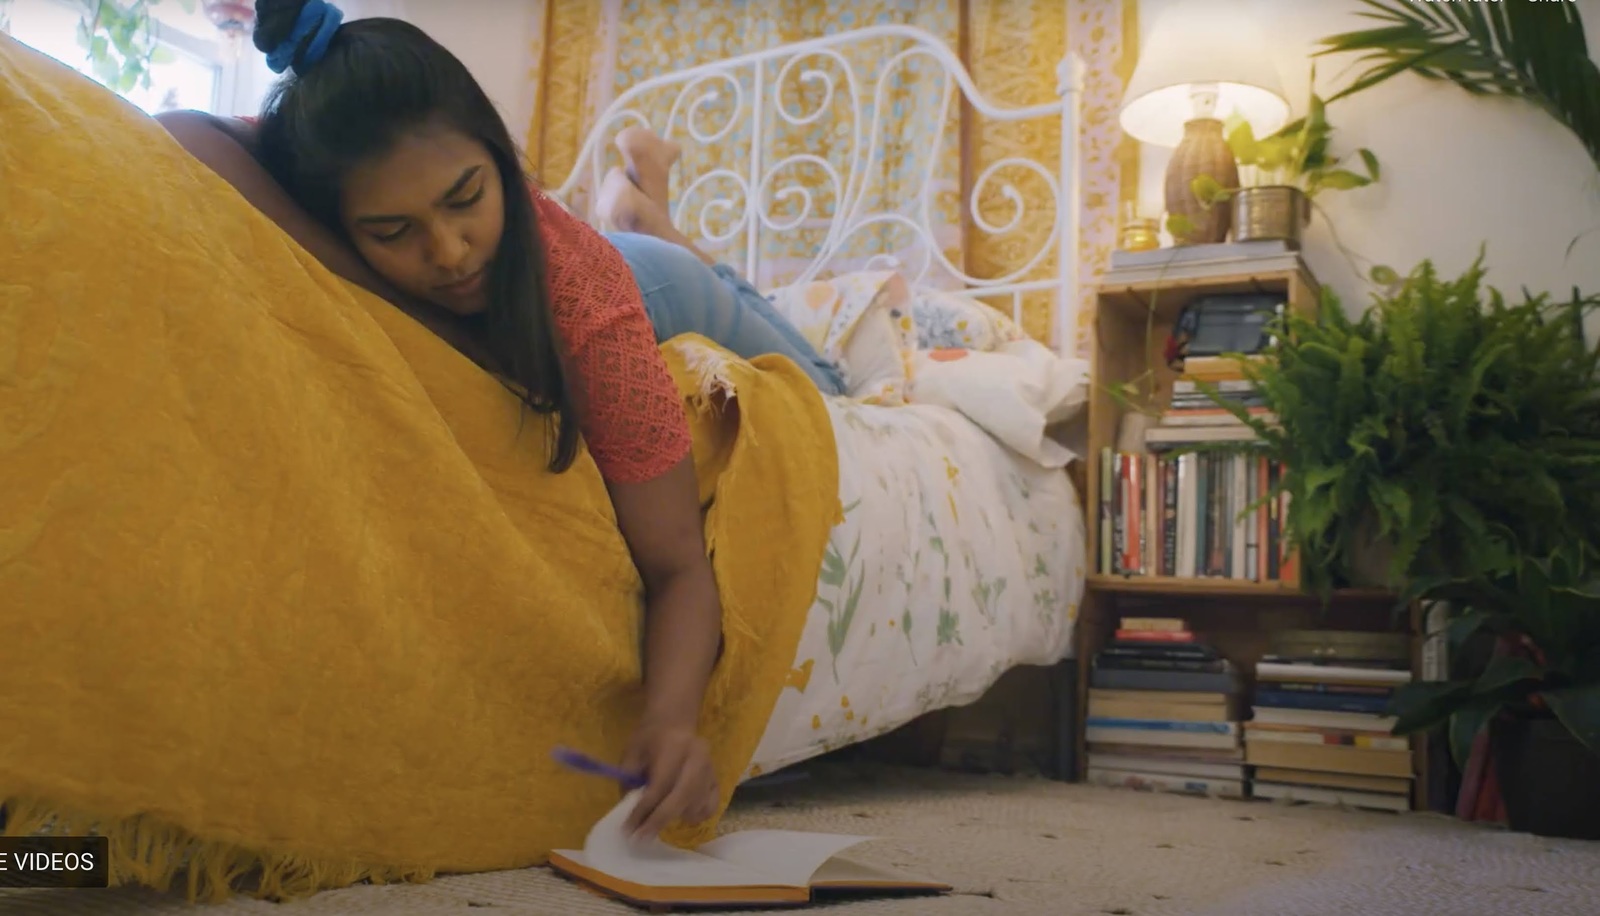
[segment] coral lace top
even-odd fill
[[[621,483],[643,482],[659,477],[689,455],[692,442],[681,398],[661,354],[636,281],[620,253],[596,231],[540,192],[533,191],[536,215],[545,244],[549,292],[553,315],[578,376],[584,405],[582,429],[592,456],[606,480]]]
[[[613,483],[641,483],[660,477],[691,453],[692,441],[681,399],[657,345],[636,281],[622,256],[601,235],[545,195],[530,187],[541,235],[546,246],[547,280],[553,317],[569,354],[584,405],[581,428],[591,455],[604,478]],[[241,116],[238,120],[254,126],[258,118]]]

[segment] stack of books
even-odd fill
[[[1088,744],[1088,781],[1099,785],[1233,797],[1245,796],[1245,778],[1240,740],[1238,680],[1233,666],[1191,632],[1183,620],[1174,618],[1123,618],[1112,642],[1095,656],[1090,682],[1086,736]]]
[[[1141,251],[1116,250],[1111,253],[1109,269],[1101,281],[1108,284],[1168,283],[1237,274],[1247,271],[1275,271],[1296,269],[1304,265],[1298,252],[1283,240],[1254,240],[1252,241],[1166,247]]]
[[[1256,667],[1256,689],[1251,719],[1245,726],[1246,761],[1252,768],[1252,796],[1397,811],[1410,810],[1413,773],[1410,739],[1391,735],[1394,719],[1385,714],[1394,689],[1412,679],[1402,636],[1391,639],[1379,634],[1329,634],[1323,634],[1325,648],[1344,638],[1347,645],[1366,644],[1366,651],[1319,651],[1313,645],[1267,654]]]
[[[1171,396],[1158,422],[1145,431],[1145,445],[1151,449],[1209,442],[1232,442],[1249,443],[1257,438],[1255,432],[1204,390],[1202,384],[1208,385],[1225,402],[1244,408],[1247,415],[1270,423],[1273,417],[1255,383],[1245,376],[1245,362],[1224,357],[1191,357],[1184,360],[1182,375],[1174,381]]]

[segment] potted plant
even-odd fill
[[[1356,150],[1365,172],[1344,167],[1344,157],[1333,155],[1330,148],[1333,129],[1327,118],[1325,103],[1313,90],[1306,115],[1266,137],[1256,138],[1249,123],[1234,115],[1226,124],[1227,142],[1239,166],[1239,187],[1225,187],[1212,176],[1198,176],[1190,186],[1197,199],[1207,207],[1231,202],[1234,242],[1280,239],[1298,250],[1304,228],[1309,224],[1315,199],[1324,190],[1346,190],[1369,185],[1379,179],[1379,162],[1369,149]]]
[[[1454,618],[1447,633],[1454,647],[1480,632],[1493,637],[1494,654],[1475,674],[1443,682],[1422,682],[1405,685],[1395,693],[1390,710],[1398,719],[1393,732],[1402,735],[1447,728],[1452,756],[1464,767],[1475,740],[1487,730],[1487,745],[1511,829],[1542,835],[1600,840],[1600,584],[1581,550],[1564,550],[1545,557],[1521,556],[1507,574],[1451,584],[1462,593],[1452,604]]]
[[[1516,302],[1483,285],[1482,255],[1459,279],[1443,280],[1428,261],[1380,295],[1360,318],[1349,318],[1329,291],[1315,317],[1288,312],[1273,321],[1273,341],[1261,356],[1241,362],[1273,419],[1269,424],[1203,384],[1213,400],[1252,427],[1268,455],[1290,469],[1278,486],[1290,496],[1286,541],[1299,551],[1308,585],[1322,594],[1342,585],[1384,586],[1400,591],[1402,600],[1434,596],[1449,583],[1480,581],[1512,572],[1522,556],[1544,556],[1573,544],[1600,545],[1600,349],[1584,341],[1583,319],[1600,301],[1574,292],[1568,302],[1526,293]]]

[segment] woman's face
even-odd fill
[[[487,307],[489,265],[499,246],[504,226],[503,187],[493,157],[481,143],[451,128],[431,127],[409,132],[386,153],[363,162],[346,173],[342,187],[341,210],[346,231],[367,263],[400,291],[463,315],[477,314]]]

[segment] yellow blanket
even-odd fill
[[[117,881],[163,886],[185,871],[189,893],[212,897],[240,874],[259,871],[261,893],[292,896],[353,882],[530,866],[553,847],[575,844],[618,796],[615,786],[555,768],[549,754],[556,743],[619,756],[638,705],[639,585],[600,478],[586,454],[566,475],[546,473],[543,430],[500,385],[396,310],[338,281],[142,115],[100,87],[0,35],[0,668],[0,793],[13,835],[42,827],[109,834]],[[785,361],[742,363],[695,338],[664,347],[693,411],[708,533],[724,601],[727,641],[705,716],[726,793],[754,751],[794,653],[830,527],[839,517],[835,448],[823,404],[806,377]]]

